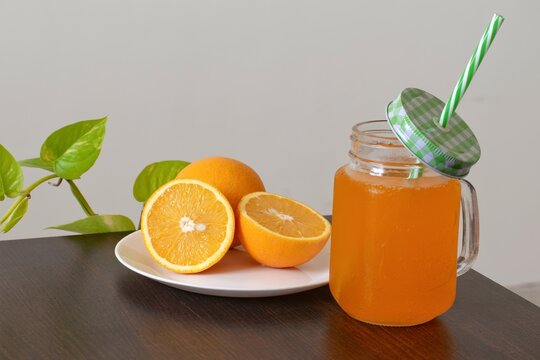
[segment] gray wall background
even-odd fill
[[[467,120],[481,142],[483,156],[468,178],[478,189],[481,211],[481,249],[476,269],[504,285],[540,281],[539,196],[540,173],[537,161],[540,126],[536,109],[539,93],[540,33],[537,24],[540,3],[532,1],[334,1],[75,1],[0,1],[0,6],[0,93],[1,143],[20,159],[37,156],[41,143],[51,131],[74,121],[109,116],[106,138],[100,160],[78,183],[93,207],[100,213],[123,213],[136,220],[141,206],[132,199],[131,187],[137,173],[148,163],[168,159],[191,160],[217,154],[237,158],[251,165],[259,172],[269,190],[298,198],[324,213],[331,212],[333,172],[347,161],[349,128],[358,121],[383,118],[385,105],[407,86],[420,87],[446,99],[494,12],[506,15],[506,21],[459,108],[459,114]],[[71,221],[84,216],[65,186],[58,188],[43,186],[34,192],[28,215],[12,233],[0,236],[3,240],[60,234],[43,228]],[[39,177],[39,170],[27,171],[27,183]],[[8,205],[5,201],[0,207],[3,212]]]

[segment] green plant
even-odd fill
[[[121,215],[97,214],[91,207],[76,184],[80,177],[91,168],[99,156],[105,133],[107,117],[99,119],[79,121],[61,128],[50,134],[42,145],[39,157],[18,161],[5,147],[0,144],[0,201],[4,201],[6,197],[15,199],[4,215],[0,217],[0,231],[5,233],[12,229],[23,217],[27,212],[32,191],[39,186],[52,180],[56,180],[55,187],[64,182],[68,184],[73,195],[78,202],[86,216],[71,223],[49,227],[79,233],[94,233],[135,230],[135,225],[128,217]],[[143,202],[161,185],[174,178],[179,171],[189,163],[182,161],[163,161],[148,165],[141,172],[133,185],[133,193],[136,200]],[[25,187],[22,167],[28,167],[39,168],[49,173],[31,184]]]

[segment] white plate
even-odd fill
[[[232,297],[265,297],[296,293],[322,286],[328,283],[329,275],[329,256],[330,240],[325,247],[314,259],[296,268],[278,269],[263,266],[252,260],[245,251],[234,249],[229,251],[220,262],[204,272],[196,274],[178,274],[164,268],[152,259],[145,247],[141,232],[137,231],[125,237],[116,245],[115,252],[116,257],[124,266],[137,273],[154,280],[173,287],[192,292],[210,295]]]

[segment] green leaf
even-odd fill
[[[55,131],[47,138],[42,146],[40,156],[43,161],[47,163],[52,163],[54,171],[59,177],[67,179],[76,179],[92,167],[99,155],[105,133],[105,126],[107,117],[95,120],[88,120],[82,121],[66,126]]]
[[[12,229],[22,218],[26,213],[28,209],[28,202],[29,198],[25,197],[17,206],[11,213],[8,218],[5,219],[0,225],[0,232],[6,233]]]
[[[95,233],[120,232],[127,231],[134,231],[135,227],[132,221],[124,215],[92,215],[67,224],[49,227],[49,229],[56,229],[86,234]]]
[[[0,145],[0,201],[5,199],[5,195],[12,198],[18,196],[23,186],[24,180],[22,170],[20,166],[12,155],[4,146]]]
[[[145,202],[155,190],[156,190],[162,185],[175,178],[180,171],[189,164],[189,162],[172,160],[164,161],[153,163],[147,166],[140,172],[135,181],[133,188],[133,194],[136,200],[140,202]]]
[[[40,158],[33,158],[29,159],[21,160],[18,162],[20,166],[27,167],[38,168],[46,170],[52,172],[54,172],[53,165],[51,162],[46,162]]]

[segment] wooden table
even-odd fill
[[[457,299],[452,309],[441,317],[424,325],[407,328],[392,328],[367,325],[348,317],[334,302],[327,287],[293,295],[271,298],[222,298],[195,294],[168,287],[138,275],[123,267],[114,256],[114,246],[125,234],[111,234],[56,237],[0,242],[0,359],[112,359],[165,358],[188,359],[349,359],[372,358],[452,359],[457,358],[480,359],[540,359],[540,309],[473,270],[459,278]]]

